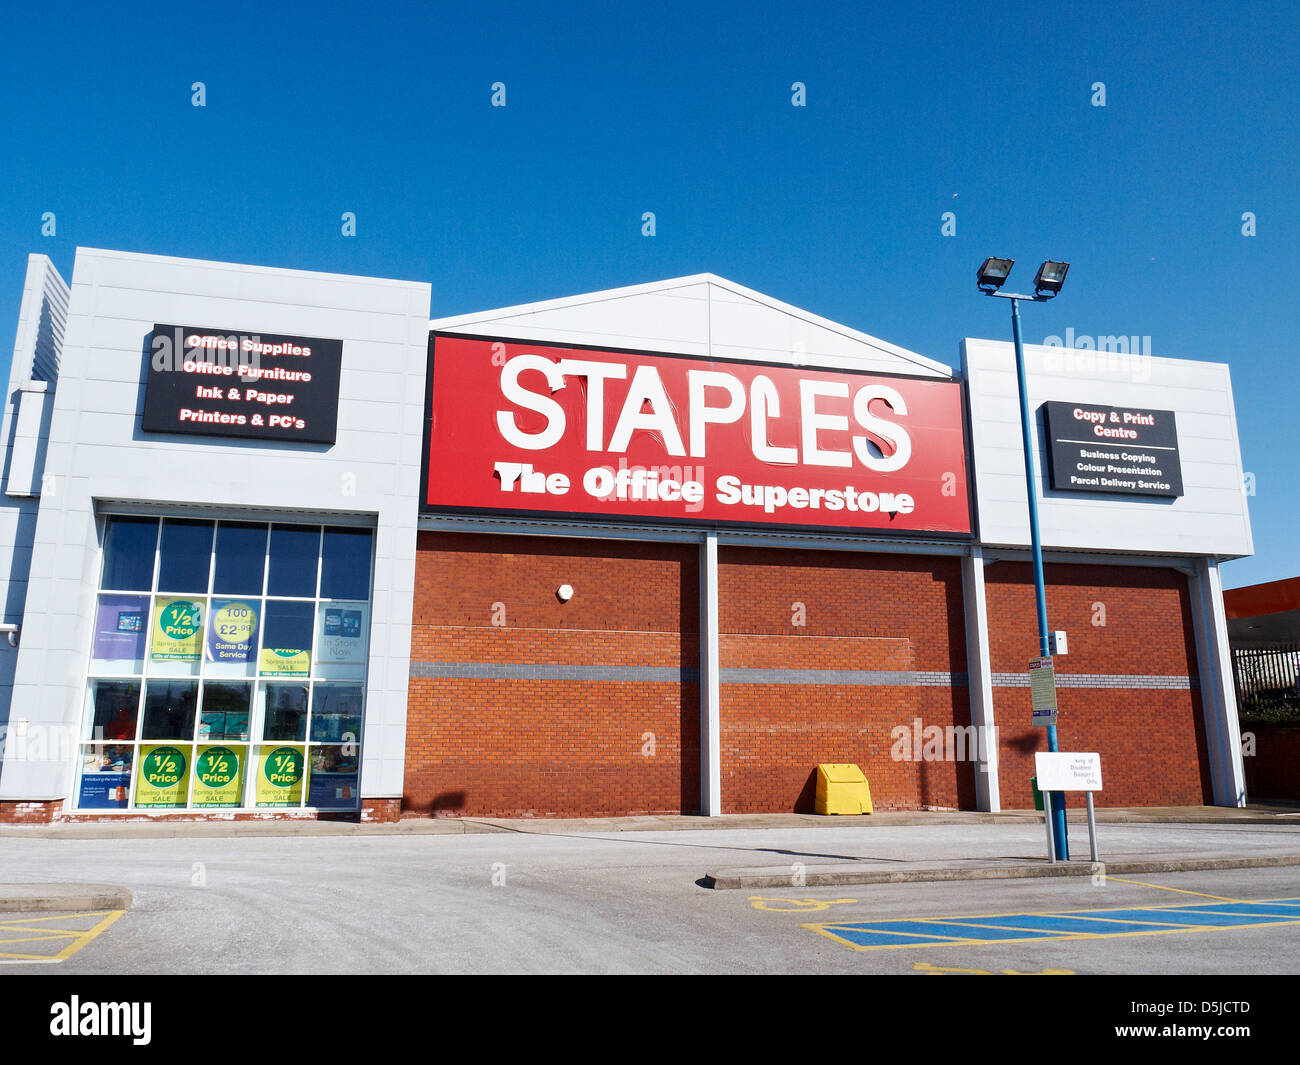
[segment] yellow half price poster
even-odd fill
[[[301,649],[291,649],[266,647],[262,649],[259,668],[262,675],[296,676],[307,676],[310,670],[310,651]]]
[[[187,752],[179,747],[168,745],[142,746],[136,785],[135,807],[184,807],[186,803],[189,777]]]
[[[155,661],[198,661],[202,645],[202,621],[203,603],[189,598],[171,597],[160,597],[157,602],[152,632],[151,657]]]
[[[301,746],[265,746],[260,749],[256,785],[256,805],[260,807],[301,806],[306,770],[305,748]]]

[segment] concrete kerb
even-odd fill
[[[0,884],[0,912],[60,912],[114,910],[129,909],[134,901],[130,891],[120,886],[94,883],[49,883],[31,882]]]
[[[409,818],[387,823],[303,819],[234,821],[230,820],[197,821],[176,819],[64,820],[48,824],[0,825],[0,838],[84,840],[88,839],[232,837],[236,836],[425,835],[488,833],[603,833],[791,828],[891,827],[1026,823],[1042,823],[1042,814],[1031,810],[1011,810],[995,813],[968,811],[894,811],[865,815],[826,816],[813,814],[729,814],[711,817],[687,814],[570,818],[501,818],[455,817]],[[1207,807],[1118,808],[1097,810],[1098,824],[1218,824],[1242,826],[1300,824],[1300,808],[1280,805],[1274,807],[1261,805],[1238,809]],[[1084,824],[1084,810],[1068,810],[1070,824]]]
[[[825,867],[809,866],[801,871],[796,885],[789,866],[723,870],[705,874],[701,884],[719,890],[750,889],[785,889],[894,883],[1094,876],[1103,875],[1118,876],[1172,872],[1300,866],[1300,854],[1251,857],[1226,857],[1107,862],[1062,862],[1050,865],[1046,860],[1013,862],[960,865],[951,863],[913,864],[907,868],[869,869],[839,866]]]

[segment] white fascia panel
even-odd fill
[[[436,320],[430,326],[441,331],[588,346],[656,350],[689,355],[802,364],[812,367],[865,370],[944,378],[954,376],[950,367],[710,274],[702,274]]]
[[[1253,549],[1229,373],[1226,365],[1147,356],[1135,358],[1117,354],[1028,345],[1024,346],[1030,408],[1035,420],[1035,456],[1043,547],[1064,550],[1115,550],[1228,558],[1251,554]],[[1049,485],[1041,404],[1050,400],[1175,411],[1185,495],[1172,499],[1054,491]],[[962,343],[962,365],[968,384],[973,465],[981,543],[993,546],[1027,546],[1029,538],[1017,381],[1012,343],[969,339]]]

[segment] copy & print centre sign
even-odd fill
[[[631,353],[440,335],[433,337],[424,510],[497,510],[584,516],[844,528],[970,535],[962,386],[951,380],[888,376],[644,353]]]
[[[1171,411],[1051,401],[1043,405],[1048,436],[1051,486],[1060,491],[1122,494],[1173,498],[1184,495],[1175,414]]]

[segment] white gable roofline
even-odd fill
[[[545,324],[535,318],[539,315],[654,295],[671,295],[674,291],[703,286],[730,294],[839,337],[853,346],[861,346],[873,361],[885,360],[901,362],[897,372],[952,378],[956,374],[948,365],[786,303],[711,273],[703,273],[670,279],[431,320],[431,330],[509,335],[512,321],[522,326],[528,318],[528,333]],[[624,347],[647,347],[647,344],[625,343]],[[572,341],[578,346],[585,342],[576,334]]]

